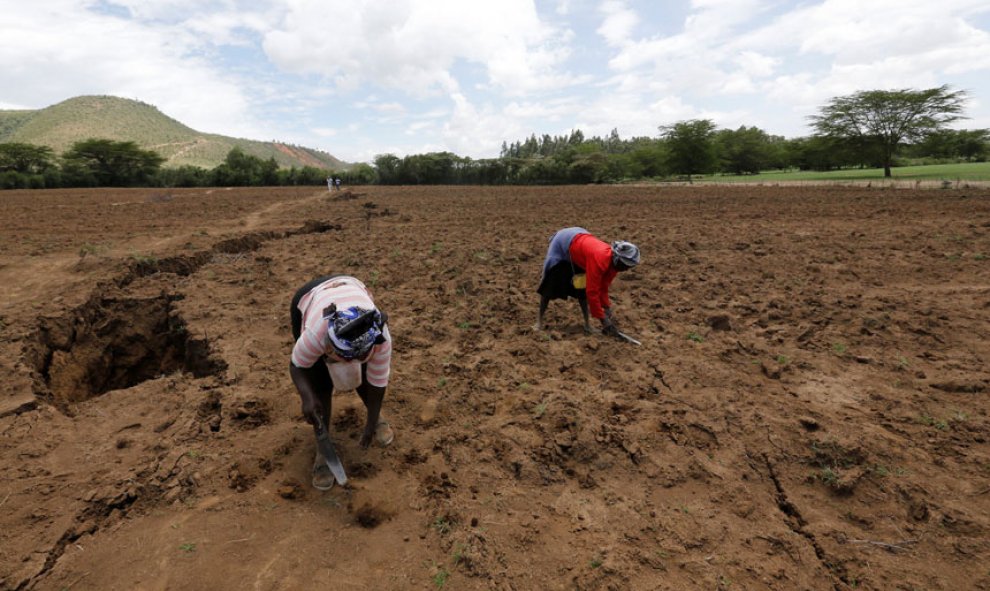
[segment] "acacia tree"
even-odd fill
[[[401,159],[397,156],[390,153],[376,155],[373,161],[378,175],[379,184],[399,184],[399,180],[398,176]]]
[[[681,121],[671,126],[663,126],[659,128],[668,150],[668,164],[674,173],[690,175],[710,173],[715,171],[718,165],[718,156],[715,141],[716,125],[710,119]]]
[[[820,114],[810,117],[813,126],[820,135],[873,146],[877,149],[884,168],[884,177],[890,177],[893,158],[901,142],[923,139],[926,135],[944,128],[948,124],[962,118],[961,114],[967,97],[965,91],[950,91],[948,84],[939,87],[925,90],[879,90],[863,91],[847,96],[834,98],[822,108]]]
[[[117,141],[93,138],[77,142],[63,155],[63,170],[69,169],[76,170],[87,175],[99,186],[127,186],[147,183],[158,171],[165,159],[153,151],[140,149],[134,141]]]
[[[24,174],[39,174],[54,166],[54,154],[52,148],[45,146],[40,146],[24,143],[2,143],[0,147],[0,171],[12,171]]]

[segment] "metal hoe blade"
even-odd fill
[[[327,465],[338,484],[342,486],[347,483],[347,477],[343,466],[338,456],[326,430],[323,426],[321,420],[314,426],[316,433],[317,444],[320,452],[325,459]]]
[[[620,339],[633,344],[637,345],[641,345],[641,342],[630,336],[624,333],[617,331],[616,336]]]

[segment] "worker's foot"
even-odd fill
[[[317,452],[314,461],[312,472],[312,486],[317,489],[323,491],[331,490],[335,483],[335,479],[328,466],[325,459],[320,452]]]
[[[585,333],[590,335],[595,334],[599,334],[599,331],[598,331],[593,327],[589,324],[585,324],[584,327],[584,331]]]
[[[394,431],[388,422],[380,419],[375,430],[375,439],[381,446],[385,447],[389,445],[394,441],[395,435]]]

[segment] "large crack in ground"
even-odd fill
[[[174,304],[184,296],[171,289],[151,296],[130,294],[128,288],[135,280],[156,274],[191,275],[217,257],[241,254],[258,250],[264,243],[303,234],[321,233],[342,229],[339,224],[311,220],[292,230],[254,232],[220,241],[209,249],[190,254],[158,259],[150,257],[131,261],[125,273],[110,283],[97,286],[86,302],[62,316],[42,319],[32,342],[25,350],[25,359],[34,371],[34,392],[37,397],[51,403],[64,412],[70,411],[72,405],[110,391],[129,388],[147,380],[179,371],[198,377],[224,374],[227,363],[214,355],[206,338],[192,338]]]
[[[294,229],[278,231],[266,231],[252,232],[218,242],[209,249],[189,254],[158,259],[153,257],[133,259],[127,272],[115,281],[117,287],[125,287],[135,280],[147,276],[159,273],[169,273],[181,276],[190,276],[218,255],[227,254],[238,254],[255,251],[268,241],[286,239],[297,235],[321,233],[342,230],[342,225],[316,220],[309,220],[299,227]]]
[[[15,591],[22,591],[35,585],[51,571],[68,546],[87,534],[93,535],[97,532],[111,519],[115,511],[120,512],[126,511],[140,496],[132,489],[127,489],[108,499],[94,499],[89,506],[76,514],[73,525],[66,530],[47,553],[44,564],[37,574],[23,580],[15,587]]]
[[[212,355],[207,339],[192,337],[174,305],[182,296],[162,293],[149,297],[131,297],[115,293],[93,298],[68,317],[43,321],[38,338],[43,351],[35,365],[39,376],[35,391],[61,409],[109,391],[130,388],[147,380],[178,371],[186,372],[198,378],[222,374],[226,369],[226,363]]]
[[[813,534],[806,529],[807,523],[797,508],[790,500],[773,464],[767,455],[763,453],[762,457],[776,491],[775,499],[777,507],[785,516],[784,520],[790,529],[807,540],[813,549],[815,554],[823,566],[845,584],[849,584],[847,575],[844,565],[836,563],[830,559]],[[842,591],[842,587],[833,581],[833,588],[837,591]]]

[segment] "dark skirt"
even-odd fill
[[[540,295],[551,300],[573,298],[580,300],[586,300],[586,290],[574,288],[572,282],[575,273],[584,273],[583,269],[576,266],[572,267],[571,263],[566,260],[553,266],[545,273],[537,290]]]

